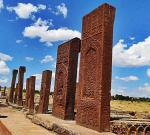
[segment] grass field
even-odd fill
[[[133,101],[135,102],[128,101],[114,100],[112,100],[111,103],[111,110],[127,111],[132,111],[138,113],[145,113],[150,114],[150,102],[145,102],[139,101],[141,102],[137,102]]]

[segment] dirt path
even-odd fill
[[[11,133],[13,135],[53,135],[56,133],[53,133],[41,127],[34,124],[28,119],[25,116],[22,112],[19,112],[15,110],[5,107],[0,107],[0,114],[2,115],[9,116],[6,118],[0,118],[0,120],[3,124]],[[0,134],[1,135],[1,132]]]

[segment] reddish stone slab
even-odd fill
[[[18,91],[18,82],[16,85],[15,91],[14,100],[13,98],[15,105],[17,103],[17,99]]]
[[[26,96],[25,103],[25,107],[28,108],[28,104],[29,96],[29,78],[27,78],[26,81]]]
[[[99,131],[109,131],[110,129],[110,99],[111,81],[112,59],[112,50],[113,32],[113,28],[115,12],[115,8],[107,4],[103,4],[103,5],[97,8],[90,13],[83,17],[82,32],[82,36],[81,55],[80,60],[79,83],[79,93],[80,97],[78,99],[77,117],[76,119],[77,123],[86,127]]]
[[[29,79],[29,98],[28,103],[29,113],[33,113],[34,111],[34,102],[35,88],[35,83],[36,77],[35,76],[31,76]]]
[[[5,85],[3,92],[3,96],[6,96],[6,91],[7,87]]]
[[[15,89],[16,78],[17,76],[18,70],[14,69],[12,72],[12,78],[11,87],[9,95],[9,102],[13,102],[14,93]]]
[[[55,83],[54,93],[53,106],[53,115],[60,118],[65,119],[74,119],[74,108],[75,100],[76,82],[77,70],[78,54],[80,50],[80,40],[79,38],[75,38],[63,44],[58,47],[57,62],[56,68]]]
[[[40,93],[40,99],[39,104],[38,113],[47,113],[48,109],[49,100],[50,90],[51,81],[52,71],[48,70],[44,70],[46,71],[43,71],[42,76],[41,88]]]
[[[21,106],[23,105],[22,101],[23,91],[23,86],[24,78],[24,74],[26,71],[26,67],[22,66],[20,66],[19,71],[18,84],[18,89],[17,102],[18,105]]]

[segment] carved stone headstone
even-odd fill
[[[12,78],[11,87],[9,95],[9,102],[13,102],[14,93],[15,89],[16,78],[17,76],[18,70],[14,69],[12,72]]]
[[[77,70],[78,54],[80,50],[80,40],[79,38],[75,38],[63,44],[58,47],[57,62],[56,68],[55,83],[54,93],[53,106],[53,115],[62,119],[74,119],[74,112],[75,98],[76,84]]]
[[[3,92],[3,96],[6,96],[6,91],[7,87],[5,85]]]
[[[31,76],[29,79],[29,98],[28,103],[29,113],[34,113],[34,102],[35,88],[35,83],[36,77],[35,76]]]
[[[26,68],[24,66],[20,66],[19,71],[18,84],[18,89],[17,102],[18,105],[20,106],[24,105],[22,103],[23,89],[24,75],[25,71],[26,73]]]
[[[41,86],[40,95],[40,100],[38,109],[38,113],[47,113],[48,109],[49,100],[50,90],[51,81],[52,71],[48,70],[44,70],[46,71],[43,71],[42,76]]]
[[[111,93],[110,95],[111,86],[111,82],[112,60],[112,50],[113,32],[113,28],[115,12],[115,8],[107,4],[103,4],[103,5],[95,9],[95,10],[83,17],[82,31],[82,35],[81,56],[80,60],[79,83],[79,93],[80,97],[78,98],[77,115],[76,119],[77,123],[86,127],[99,131],[109,131],[110,129],[110,101]]]
[[[18,89],[18,82],[16,85],[14,98],[14,102],[16,105],[17,101]]]
[[[26,96],[25,103],[25,107],[28,108],[28,104],[29,96],[30,92],[29,94],[29,78],[27,78],[26,81]]]

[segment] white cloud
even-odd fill
[[[11,61],[12,59],[12,57],[6,54],[0,52],[0,60],[3,61]]]
[[[147,69],[147,76],[150,77],[150,69]]]
[[[128,45],[124,43],[124,40],[119,40],[119,41],[113,48],[113,64],[114,66],[127,67],[145,66],[150,66],[150,52],[149,54],[150,50],[150,36],[145,39],[145,40],[132,45],[129,47],[126,46]]]
[[[0,12],[1,10],[2,9],[4,8],[3,0],[0,0]]]
[[[0,53],[0,73],[1,75],[5,75],[9,73],[10,71],[9,67],[7,66],[6,61],[12,61],[13,58],[10,56],[6,54],[2,53]]]
[[[65,19],[67,16],[68,10],[65,4],[66,3],[62,3],[56,7],[57,11],[53,13],[56,13],[54,14],[58,15],[62,14],[64,17]]]
[[[112,95],[116,95],[117,94],[122,95],[126,95],[126,88],[124,87],[119,87],[115,89],[112,89],[111,91]]]
[[[17,42],[15,43],[19,44],[23,42],[23,41],[19,39],[15,41]]]
[[[129,81],[136,81],[140,79],[136,76],[131,76],[133,75],[125,77],[120,77],[116,76],[115,79],[124,81],[128,82]]]
[[[0,60],[0,73],[1,75],[5,75],[9,73],[10,71],[10,70],[5,61]]]
[[[52,19],[47,20],[43,20],[40,18],[38,18],[36,22],[35,21],[34,26],[53,26],[52,20],[53,21]]]
[[[0,79],[0,84],[4,84],[8,83],[8,79],[6,78],[4,79]]]
[[[138,88],[138,92],[140,96],[149,97],[150,97],[150,84],[146,83],[145,82],[144,86]]]
[[[25,4],[27,3],[18,3],[17,6],[13,7],[7,7],[7,10],[11,12],[14,11],[17,15],[18,17],[23,19],[27,19],[33,16],[32,15],[32,14],[37,12],[41,10],[45,10],[46,8],[46,6],[41,4],[37,5],[39,6],[34,6],[33,4],[29,3]]]
[[[79,38],[81,37],[81,33],[79,31],[73,30],[66,28],[52,29],[50,30],[49,28],[52,24],[51,20],[48,25],[48,22],[44,20],[44,21],[39,18],[33,25],[26,27],[25,28],[23,32],[23,35],[26,37],[28,37],[32,39],[35,38],[39,38],[40,40],[40,42],[47,43],[47,46],[51,46],[53,42],[61,41],[65,41],[71,39],[75,37],[79,37]]]
[[[130,37],[129,36],[130,40],[135,40],[135,37]]]
[[[33,61],[35,59],[32,57],[25,57],[25,60],[28,62]]]
[[[46,9],[46,5],[40,4],[38,6],[39,11],[41,8],[41,10],[45,10]]]
[[[41,61],[42,65],[43,63],[47,63],[53,61],[55,59],[50,55],[46,55]]]

